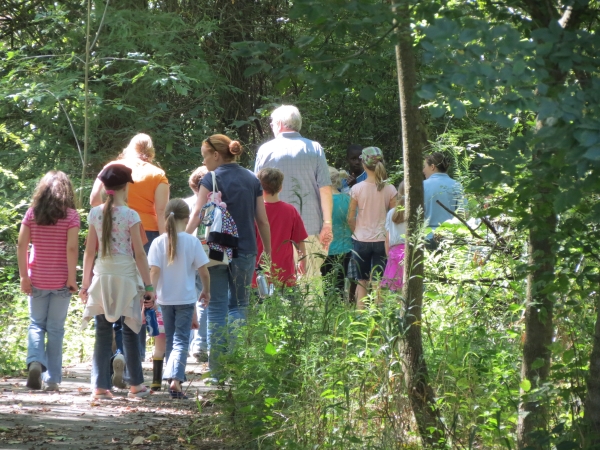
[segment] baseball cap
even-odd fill
[[[106,188],[111,188],[121,186],[127,183],[134,183],[132,176],[132,169],[124,165],[120,164],[113,164],[109,166],[104,168],[98,176]]]
[[[381,149],[377,147],[365,147],[362,151],[360,158],[367,166],[374,166],[378,162],[383,162],[383,154]]]

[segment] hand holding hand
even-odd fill
[[[146,309],[155,309],[155,293],[146,291],[143,298],[144,299],[143,306]]]
[[[319,240],[321,244],[324,251],[328,251],[330,245],[333,239],[333,235],[332,226],[330,223],[324,223],[319,236]]]

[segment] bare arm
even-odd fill
[[[302,241],[298,243],[298,271],[300,275],[302,275],[306,274],[306,246],[305,241]]]
[[[333,197],[332,194],[332,185],[320,187],[320,190],[321,207],[323,216],[323,223],[319,237],[321,244],[326,251],[333,239],[332,222]]]
[[[28,272],[27,252],[28,250],[31,237],[31,232],[29,226],[21,224],[20,230],[18,238],[17,255],[20,278],[21,291],[28,295],[32,295],[32,287]]]
[[[150,275],[151,283],[153,286],[157,286],[160,277],[161,269],[157,266],[152,265],[151,267],[150,265]]]
[[[264,253],[270,257],[271,257],[271,238],[270,227],[264,203],[263,195],[256,198],[256,213],[255,220],[263,245]]]
[[[78,260],[78,239],[79,227],[76,227],[68,229],[67,234],[67,261],[68,271],[67,286],[72,294],[73,293],[77,292],[76,268]]]
[[[202,284],[203,288],[198,300],[203,307],[208,307],[210,300],[210,277],[208,269],[206,265],[199,267],[198,271]]]
[[[92,207],[101,205],[103,203],[102,196],[102,195],[104,191],[102,182],[97,178],[94,182],[91,194],[90,195],[90,204]]]
[[[160,183],[155,191],[154,199],[154,203],[155,211],[157,216],[158,228],[159,233],[162,234],[166,232],[166,227],[165,212],[166,206],[169,200],[170,191],[169,189],[169,185],[165,183]]]
[[[356,200],[352,198],[350,204],[347,219],[350,230],[354,233],[356,226],[356,216],[357,202]]]
[[[87,291],[91,283],[92,275],[92,269],[96,252],[96,248],[98,243],[98,239],[95,227],[90,224],[86,241],[86,247],[84,252],[83,265],[83,276],[81,288],[79,292],[80,297],[84,303],[87,302],[88,296]]]
[[[209,192],[207,188],[203,186],[201,186],[198,193],[196,203],[194,207],[190,216],[190,219],[186,228],[186,233],[192,234],[199,226],[201,221],[200,216],[202,209],[208,201],[208,194]]]
[[[385,244],[385,248],[386,256],[389,256],[389,232],[386,233]]]
[[[151,278],[150,273],[147,257],[144,251],[141,235],[140,228],[140,223],[138,222],[130,228],[131,237],[134,251],[136,263],[140,274],[145,285],[153,285]],[[151,294],[152,298],[154,298],[154,292],[146,292],[146,294]]]
[[[390,200],[388,208],[387,212],[388,211],[391,209],[394,209],[397,205],[397,201],[396,196],[393,196]]]

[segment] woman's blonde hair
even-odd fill
[[[345,170],[341,169],[339,170],[334,167],[330,166],[328,167],[331,180],[332,186],[339,191],[342,187],[342,179],[348,178],[348,174]]]
[[[105,188],[107,199],[103,207],[102,228],[102,249],[101,247],[102,257],[111,256],[112,229],[113,225],[113,214],[114,196],[113,192],[121,191],[127,187],[127,183],[115,187]]]
[[[133,155],[146,162],[152,162],[155,156],[155,151],[151,137],[148,135],[143,133],[139,133],[133,137],[126,148],[124,149],[119,157],[121,159]]]
[[[364,166],[368,169],[374,172],[375,177],[376,181],[377,191],[381,191],[385,187],[387,178],[387,172],[384,165],[382,161],[377,161],[374,165],[370,166],[363,162]]]
[[[402,223],[406,221],[405,214],[405,193],[404,180],[398,185],[397,200],[397,205],[395,211],[392,216],[392,221],[397,224]]]
[[[168,238],[168,243],[167,252],[169,265],[173,263],[177,255],[177,241],[178,239],[176,226],[176,222],[180,220],[189,219],[190,212],[188,204],[182,198],[176,198],[170,200],[167,204],[165,211],[166,227],[166,231]]]

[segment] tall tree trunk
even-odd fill
[[[547,406],[545,400],[535,393],[535,389],[545,382],[549,375],[551,354],[550,347],[554,333],[553,316],[554,299],[550,293],[544,292],[544,288],[552,281],[555,263],[555,259],[552,247],[552,237],[556,230],[557,220],[550,191],[541,184],[539,191],[541,195],[531,206],[531,215],[533,219],[529,233],[529,259],[530,271],[527,281],[527,303],[525,315],[525,334],[521,378],[524,385],[530,383],[532,394],[527,394],[521,405],[517,433],[519,448],[531,448],[540,449],[544,447],[535,432],[546,430],[548,423]],[[532,172],[533,179],[541,180],[548,177],[548,165]]]
[[[550,346],[554,334],[553,313],[554,300],[551,294],[543,289],[553,281],[556,259],[552,247],[557,225],[557,217],[554,211],[554,202],[555,188],[552,174],[556,167],[545,159],[552,158],[545,149],[538,146],[533,153],[531,177],[537,187],[537,194],[530,204],[531,211],[529,227],[529,270],[525,318],[525,334],[521,377],[523,385],[530,384],[532,390],[542,385],[547,379],[550,372],[551,353]],[[520,407],[517,431],[518,449],[530,448],[539,449],[547,446],[542,444],[539,433],[546,434],[549,421],[545,399],[534,392],[526,395]],[[587,2],[579,2],[564,9],[562,16],[557,8],[545,0],[528,0],[522,2],[521,7],[531,15],[532,29],[550,27],[551,23],[558,22],[561,27],[573,30],[578,28],[588,7]],[[547,68],[552,77],[549,81],[550,89],[561,86],[568,74],[553,62],[549,62]],[[539,130],[544,126],[542,121],[538,120],[535,127]]]
[[[587,429],[585,434],[592,441],[585,443],[592,447],[600,445],[600,297],[597,296],[596,307],[597,316],[594,333],[592,352],[590,358],[590,368],[587,379],[587,392],[585,402],[585,412],[584,418]]]
[[[406,208],[407,219],[405,262],[405,282],[402,292],[405,303],[405,338],[403,346],[405,378],[410,402],[423,443],[428,447],[443,446],[444,434],[439,412],[435,405],[434,393],[429,384],[428,372],[423,350],[421,323],[423,302],[423,247],[419,243],[418,235],[423,222],[423,150],[427,143],[427,137],[418,106],[415,101],[416,75],[416,68],[412,37],[408,18],[411,16],[407,6],[404,2],[395,12],[400,21],[397,30],[398,42],[396,49],[402,135],[405,187],[407,195]]]

